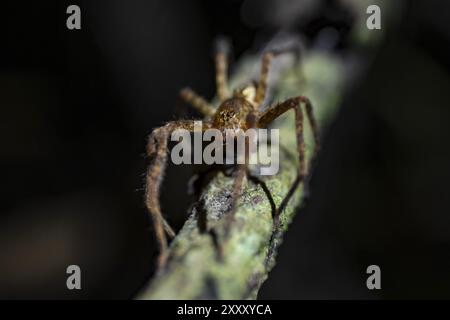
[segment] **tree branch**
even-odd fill
[[[225,214],[230,205],[230,197],[233,178],[220,173],[206,187],[200,196],[199,205],[193,207],[190,217],[170,245],[169,261],[166,270],[155,277],[148,287],[141,292],[138,299],[239,299],[256,298],[258,290],[267,277],[268,273],[274,265],[277,248],[282,241],[282,237],[295,213],[302,203],[304,184],[300,186],[281,216],[281,226],[279,232],[272,238],[272,212],[270,204],[262,187],[246,180],[243,196],[238,201],[234,224],[227,241],[224,240]],[[298,64],[292,65],[292,57],[280,58],[272,74],[273,101],[282,101],[290,97],[302,94],[310,97],[315,106],[315,113],[320,127],[324,126],[333,115],[339,100],[341,89],[341,66],[339,61],[328,55],[315,53],[307,56]],[[292,183],[297,171],[296,143],[294,121],[291,114],[287,114],[273,127],[279,127],[282,146],[280,152],[280,170],[278,174],[264,179],[277,205],[282,201]],[[256,73],[259,66],[259,58],[254,56],[243,59],[232,81],[234,84],[248,81],[249,76]],[[199,227],[200,207],[204,209],[209,231],[214,229],[214,233],[208,232],[201,233]],[[305,132],[307,159],[310,158],[313,145],[312,135],[308,127]],[[222,257],[218,256],[217,243],[223,248]]]

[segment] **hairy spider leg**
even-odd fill
[[[262,59],[260,75],[258,85],[256,91],[255,100],[254,100],[257,111],[258,110],[265,98],[268,85],[268,78],[270,66],[272,60],[274,56],[274,52],[266,52],[265,54],[264,52]]]
[[[225,239],[227,239],[230,233],[231,227],[234,221],[238,201],[242,193],[242,189],[246,175],[247,171],[247,160],[246,163],[237,165],[237,168],[233,184],[231,193],[230,206],[226,214],[225,231]]]
[[[215,75],[217,95],[220,101],[221,102],[225,101],[229,96],[228,81],[228,55],[230,44],[224,39],[220,39],[216,42],[215,49],[215,67],[216,71]]]
[[[168,141],[172,132],[177,129],[184,129],[194,132],[194,121],[187,120],[169,122],[164,126],[154,129],[149,138],[147,146],[147,154],[151,161],[146,176],[145,200],[146,206],[151,217],[154,226],[155,236],[159,246],[158,271],[165,267],[167,259],[167,249],[168,245],[165,231],[171,238],[176,235],[173,230],[162,216],[159,199],[159,193],[161,184],[164,176],[164,172],[167,164],[168,150]],[[203,123],[203,131],[210,127],[208,123]]]
[[[208,103],[205,99],[196,93],[191,89],[187,87],[183,88],[180,92],[180,98],[191,105],[197,110],[204,116],[208,117],[212,116],[215,112],[215,110],[212,105]]]
[[[280,104],[274,106],[262,113],[258,120],[258,127],[265,128],[269,126],[271,122],[290,109],[294,109],[295,113],[296,132],[297,148],[299,160],[299,165],[296,178],[290,188],[288,192],[275,212],[274,217],[274,230],[278,228],[281,213],[285,208],[289,200],[292,196],[301,181],[305,178],[307,171],[305,157],[305,147],[303,131],[303,115],[301,107],[302,102],[305,106],[305,110],[314,136],[314,142],[313,159],[318,151],[320,145],[319,142],[319,134],[317,124],[313,112],[313,108],[309,99],[303,96],[299,96],[297,97],[288,99]]]

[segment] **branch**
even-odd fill
[[[199,218],[198,206],[194,206],[186,223],[170,245],[167,269],[155,277],[148,287],[141,292],[137,299],[239,299],[256,298],[257,292],[275,263],[276,252],[297,208],[301,207],[304,185],[300,186],[281,216],[281,226],[279,231],[272,239],[272,213],[270,204],[262,188],[249,181],[245,183],[243,195],[238,202],[235,221],[227,241],[224,240],[225,213],[230,204],[230,197],[233,177],[226,177],[221,173],[206,186],[200,197],[208,223],[208,229],[215,229],[216,239],[208,232],[202,233],[198,230]],[[339,61],[328,55],[320,54],[311,54],[302,59],[301,64],[293,65],[290,57],[280,58],[272,73],[273,101],[280,101],[301,94],[308,95],[315,105],[315,113],[319,124],[322,128],[333,116],[339,101],[341,89],[341,66]],[[265,181],[277,206],[282,201],[292,183],[297,171],[296,139],[294,121],[291,114],[286,114],[274,127],[280,128],[281,145],[280,158],[280,170],[277,175],[265,177]],[[250,75],[257,73],[260,61],[257,56],[244,58],[232,80],[232,84],[247,82]],[[310,158],[313,145],[312,135],[308,127],[305,132],[307,158]],[[219,242],[223,249],[222,260],[218,256],[215,241]]]

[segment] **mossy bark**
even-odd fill
[[[169,262],[166,270],[156,276],[140,294],[137,299],[249,299],[256,298],[258,290],[267,277],[268,273],[275,264],[276,249],[282,241],[282,237],[294,215],[301,206],[304,187],[302,183],[282,214],[279,232],[272,237],[272,213],[270,204],[266,195],[260,186],[246,180],[243,195],[238,201],[235,222],[226,241],[224,235],[227,209],[230,205],[230,197],[233,178],[220,173],[203,190],[200,198],[206,215],[209,229],[213,228],[217,234],[216,238],[223,250],[220,260],[213,237],[207,232],[201,233],[198,224],[198,206],[194,206],[189,218],[170,246]],[[302,94],[310,97],[315,107],[315,113],[319,124],[322,128],[333,115],[340,97],[341,87],[341,66],[339,61],[328,55],[315,53],[305,57],[300,64],[291,65],[292,60],[284,60],[280,69],[285,69],[272,77],[277,81],[271,85],[274,89],[272,97],[274,101],[282,101],[287,98]],[[295,127],[293,116],[289,112],[275,123],[274,127],[280,128],[281,149],[280,154],[280,170],[278,174],[264,178],[276,204],[280,204],[296,176],[298,162],[296,150]],[[241,83],[259,68],[259,59],[255,57],[246,57],[240,65],[232,83]],[[305,134],[308,160],[310,158],[313,145],[310,129],[306,125]]]

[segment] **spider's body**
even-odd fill
[[[239,130],[239,129],[244,131],[252,127],[251,119],[253,114],[253,107],[250,101],[243,97],[232,97],[232,98],[225,100],[218,108],[213,117],[212,123],[212,127],[220,130],[231,129],[235,130]]]
[[[235,90],[231,96],[228,94],[227,77],[227,64],[226,55],[222,50],[215,55],[217,95],[221,104],[216,109],[204,99],[188,88],[181,90],[180,95],[183,100],[189,103],[204,116],[203,130],[211,128],[218,129],[225,135],[225,130],[244,131],[253,128],[266,128],[280,115],[291,109],[295,110],[296,120],[296,131],[299,162],[297,176],[283,201],[277,208],[264,181],[250,175],[247,167],[248,163],[236,165],[236,172],[231,195],[231,205],[228,215],[227,232],[234,217],[236,200],[240,197],[245,176],[249,177],[253,181],[261,185],[268,196],[273,210],[274,229],[278,228],[280,215],[299,184],[303,180],[307,173],[305,158],[305,148],[303,138],[303,113],[300,107],[302,102],[305,106],[305,112],[311,126],[315,140],[315,154],[319,146],[318,132],[312,109],[312,105],[306,97],[302,96],[295,97],[261,111],[261,106],[266,94],[267,82],[270,62],[275,53],[270,52],[264,53],[259,82],[255,86],[251,85],[241,90]],[[159,203],[159,190],[166,165],[168,148],[168,140],[172,132],[177,129],[185,129],[194,132],[194,120],[180,120],[169,122],[163,126],[155,129],[150,136],[147,147],[147,154],[153,160],[147,172],[146,185],[146,205],[154,223],[155,232],[160,248],[160,255],[158,263],[160,268],[164,266],[167,258],[167,244],[166,233],[172,238],[175,234],[162,216]]]

